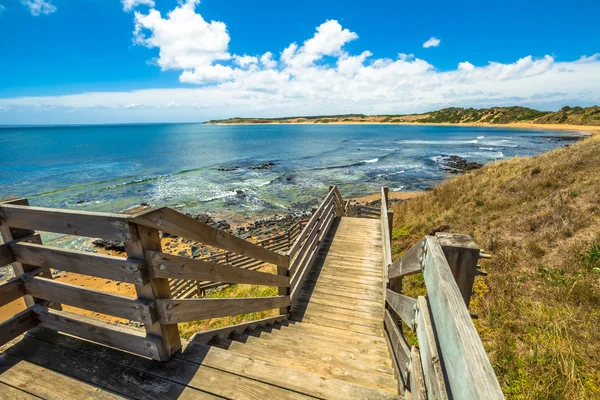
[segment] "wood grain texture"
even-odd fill
[[[1,346],[12,340],[38,324],[38,322],[32,309],[28,308],[8,319],[0,324],[0,346]]]
[[[136,284],[144,283],[148,278],[142,274],[145,265],[143,260],[131,259],[120,257],[59,248],[23,242],[12,242],[10,246],[17,260],[22,263],[48,268],[52,268],[87,275]]]
[[[390,344],[394,352],[394,356],[396,357],[400,370],[399,372],[405,382],[407,382],[408,372],[408,367],[410,363],[410,349],[404,337],[397,326],[394,322],[389,310],[385,310],[384,321],[386,330],[389,336]]]
[[[504,398],[499,384],[484,348],[465,305],[463,297],[455,281],[439,241],[434,237],[427,237],[427,252],[425,258],[424,278],[427,289],[430,308],[441,350],[447,376],[453,398],[458,399],[500,399]]]
[[[8,243],[3,243],[5,244],[0,244],[0,267],[2,267],[8,264],[10,264],[16,260],[12,252]]]
[[[243,314],[284,307],[290,305],[288,296],[274,296],[272,297],[244,298],[210,299],[160,299],[156,300],[160,318],[161,324],[176,324],[176,323]]]
[[[284,287],[290,287],[289,277],[245,269],[222,264],[172,255],[167,253],[148,251],[147,258],[152,260],[152,264],[151,275],[156,278],[171,278],[229,283],[239,283],[261,285]]]
[[[288,266],[289,262],[289,257],[267,249],[201,222],[193,218],[166,207],[136,214],[131,220],[137,224],[160,230],[176,236],[194,240],[252,258],[277,265]]]
[[[192,342],[207,344],[210,340],[216,336],[227,338],[232,333],[243,333],[249,329],[256,329],[262,326],[267,326],[287,319],[285,315],[281,315],[279,316],[271,317],[235,325],[201,332],[195,333],[189,341]]]
[[[416,299],[397,293],[387,288],[386,293],[386,300],[389,305],[394,311],[410,328],[414,330],[415,326],[415,307],[417,303]]]
[[[3,284],[0,284],[0,307],[5,305],[19,298],[24,296],[26,294],[23,282],[20,277],[16,277],[8,281]]]
[[[146,335],[145,331],[121,325],[111,325],[96,319],[68,312],[53,310],[39,306],[34,306],[33,310],[38,320],[40,326],[58,331],[130,352],[157,360],[160,360],[160,354],[161,338],[153,335]]]
[[[292,260],[308,236],[312,229],[312,228],[321,217],[323,211],[330,203],[333,199],[334,193],[330,191],[323,201],[320,204],[300,233],[291,247],[287,254],[289,255]]]
[[[413,346],[411,349],[411,359],[410,382],[410,391],[412,396],[412,400],[427,400],[427,394],[425,385],[423,372],[420,355],[418,348]]]
[[[126,241],[133,240],[127,222],[127,216],[122,214],[91,212],[86,211],[64,210],[8,204],[0,204],[0,225],[26,229],[36,230],[96,238]]]
[[[25,289],[27,294],[50,301],[62,303],[92,311],[140,322],[149,322],[153,320],[153,315],[147,301],[143,301],[123,296],[103,292],[78,286],[37,277],[26,276],[23,278]]]
[[[403,255],[392,263],[389,269],[389,274],[388,272],[389,279],[394,279],[419,273],[422,271],[420,260],[422,254],[421,241],[419,241],[408,249]]]

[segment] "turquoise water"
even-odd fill
[[[562,145],[560,141],[546,137],[568,134],[508,129],[435,126],[351,125],[279,125],[221,126],[194,124],[159,124],[155,125],[134,125],[10,128],[0,128],[0,197],[17,196],[27,197],[32,205],[90,210],[115,211],[137,204],[165,205],[191,212],[207,212],[230,218],[234,215],[256,216],[306,209],[326,193],[328,185],[338,185],[344,196],[358,196],[378,191],[382,184],[401,191],[424,190],[443,180],[448,174],[441,167],[441,156],[458,155],[470,161],[487,162],[519,156],[536,155]],[[274,163],[269,169],[251,169],[264,163]]]

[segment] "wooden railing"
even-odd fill
[[[402,391],[410,391],[413,399],[504,399],[501,389],[467,308],[477,270],[477,263],[481,252],[468,235],[439,234],[425,237],[392,263],[391,230],[393,215],[387,209],[387,188],[382,190],[381,213],[382,244],[385,290],[384,326]],[[427,297],[420,296],[416,299],[402,294],[402,278],[416,273],[422,273],[427,291]],[[410,346],[404,336],[400,321],[417,334],[418,347]]]
[[[168,360],[181,346],[177,323],[236,315],[275,309],[281,315],[241,325],[246,326],[285,319],[335,216],[343,214],[343,201],[337,187],[332,187],[323,201],[308,221],[298,223],[283,234],[254,243],[217,229],[169,208],[151,208],[132,214],[122,213],[114,214],[30,207],[25,199],[0,202],[0,229],[4,243],[0,245],[0,267],[11,263],[16,277],[0,286],[0,307],[24,296],[27,309],[0,324],[0,346],[35,326],[41,326],[158,360]],[[225,284],[248,284],[278,287],[278,296],[250,298],[178,298],[174,296],[169,282],[195,285],[204,289]],[[125,242],[126,257],[120,257],[60,248],[44,245],[35,230],[94,238],[117,240]],[[137,297],[126,297],[53,280],[51,268],[128,283],[134,285]],[[223,250],[215,256],[199,259],[184,257],[164,252],[161,245],[160,232],[196,241]],[[145,331],[130,326],[109,324],[97,319],[62,310],[62,304],[143,324]],[[239,325],[203,332],[196,340],[239,329]],[[277,274],[255,270],[265,263],[277,266]]]
[[[169,208],[150,209],[133,215],[87,212],[30,207],[25,199],[0,203],[0,228],[4,243],[0,247],[0,266],[12,264],[16,277],[0,286],[0,307],[23,296],[28,308],[0,324],[0,346],[36,325],[43,326],[158,360],[167,360],[182,346],[176,323],[276,309],[285,315],[290,304],[289,290],[290,280],[288,274],[289,256],[260,245],[252,243],[205,224]],[[255,284],[279,287],[279,296],[255,298],[207,299],[177,299],[172,297],[168,279]],[[271,274],[207,260],[190,259],[162,252],[159,231],[186,238],[219,248],[242,257],[278,266],[278,274]],[[119,240],[125,243],[127,257],[119,257],[58,248],[44,245],[35,230],[96,238]],[[134,284],[137,295],[136,299],[52,280],[51,268]],[[77,314],[62,311],[61,304],[142,323],[146,332],[127,326],[116,326]]]

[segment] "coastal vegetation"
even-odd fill
[[[581,107],[572,107],[566,106],[555,112],[540,111],[525,107],[513,106],[511,107],[497,107],[477,109],[473,108],[462,108],[452,107],[420,114],[394,115],[372,115],[356,114],[317,116],[285,117],[279,118],[242,118],[238,117],[229,119],[208,121],[207,124],[247,124],[292,123],[422,123],[481,124],[509,124],[518,123],[588,125],[600,126],[600,107],[594,106],[585,108]]]
[[[516,399],[583,399],[600,398],[600,229],[600,137],[594,136],[576,144],[531,158],[520,158],[492,163],[446,182],[412,200],[396,204],[394,208],[393,250],[396,258],[424,235],[442,231],[470,234],[478,244],[494,257],[481,261],[482,268],[490,275],[476,280],[470,311],[478,316],[474,321],[507,398]],[[423,281],[415,276],[404,280],[404,293],[413,297],[425,292]],[[568,109],[564,111],[570,121],[587,114]],[[550,121],[555,117],[548,113],[544,118]]]

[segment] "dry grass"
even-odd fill
[[[515,159],[491,164],[475,172],[453,179],[414,199],[395,206],[394,250],[397,256],[424,235],[440,229],[452,232],[470,234],[479,245],[494,255],[493,259],[480,262],[490,276],[477,279],[470,312],[480,315],[475,322],[507,398],[518,399],[583,399],[600,398],[600,136],[595,136],[570,147],[559,149],[537,157]],[[423,279],[416,277],[405,283],[406,292],[413,295],[424,293]]]
[[[250,313],[227,317],[196,321],[178,324],[181,338],[188,339],[195,333],[212,329],[217,329],[223,327],[242,323],[269,317],[279,315],[279,309]],[[241,284],[236,284],[221,290],[216,290],[206,294],[204,298],[231,298],[254,297],[265,297],[278,295],[278,289],[275,287]],[[276,266],[269,266],[260,267],[260,271],[276,274]]]

